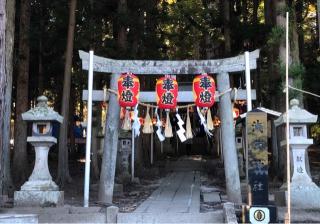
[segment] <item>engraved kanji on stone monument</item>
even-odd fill
[[[251,204],[256,205],[268,205],[268,159],[267,136],[267,114],[263,112],[256,112],[248,112],[246,119],[247,134],[248,148],[248,167],[249,183],[251,190],[252,200]]]

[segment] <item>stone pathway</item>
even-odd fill
[[[118,223],[222,223],[222,211],[200,213],[200,171],[188,171],[186,172],[174,172],[169,174],[163,181],[158,189],[154,191],[150,197],[145,201],[132,213],[118,213]]]
[[[158,213],[167,212],[182,212],[186,213],[190,212],[192,213],[200,211],[200,172],[174,172],[167,176],[158,189],[144,202],[135,210],[135,213],[145,213],[160,212]]]

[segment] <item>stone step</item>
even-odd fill
[[[319,223],[320,217],[320,212],[317,210],[300,209],[296,208],[291,208],[291,222],[296,223]],[[284,222],[287,209],[286,207],[278,207],[278,219],[280,222]]]
[[[223,212],[221,211],[213,211],[215,212],[199,213],[174,213],[170,212],[162,213],[119,213],[118,215],[117,222],[120,223],[223,223]]]
[[[81,213],[79,214],[88,213],[98,213],[102,211],[102,207],[87,207],[89,208],[81,207],[69,206],[65,206],[63,207],[48,207],[44,208],[40,207],[20,207],[0,209],[0,213],[11,214],[76,214]]]
[[[39,223],[106,223],[106,214],[104,213],[86,213],[82,214],[78,213],[73,213],[75,214],[40,214],[38,220],[39,218]]]
[[[220,194],[219,192],[212,192],[208,193],[203,193],[203,201],[206,203],[221,203],[221,199]]]
[[[27,223],[34,224],[38,223],[38,217],[37,215],[27,214],[0,214],[0,224],[4,224],[13,223],[17,224]]]
[[[169,171],[173,171],[177,172],[182,171],[203,171],[204,169],[204,167],[202,163],[194,161],[177,161],[175,162],[168,162],[165,167],[166,170]]]
[[[61,207],[54,208],[54,207],[43,208],[39,207],[14,207],[16,208],[6,209],[0,209],[1,214],[2,213],[9,214],[68,214],[69,212],[69,208]]]
[[[87,208],[81,207],[66,206],[66,207],[49,208],[31,207],[20,207],[9,209],[1,209],[0,212],[4,213],[8,216],[20,216],[28,214],[32,214],[37,216],[39,223],[106,223],[106,214],[101,207],[91,207]]]

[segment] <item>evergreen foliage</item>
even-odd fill
[[[128,1],[128,12],[118,12],[118,1],[114,0],[89,1],[83,0],[78,0],[73,58],[72,81],[73,102],[75,110],[80,111],[82,90],[86,89],[87,75],[81,68],[81,63],[78,56],[78,50],[85,50],[94,49],[95,54],[112,58],[141,59],[192,59],[221,58],[225,57],[224,47],[225,43],[223,1],[203,0],[144,0]],[[318,76],[315,68],[319,68],[319,62],[315,59],[319,58],[316,16],[316,1],[308,0],[299,5],[296,1],[292,1],[286,6],[266,12],[264,3],[269,1],[230,0],[230,17],[231,55],[237,55],[247,50],[262,49],[260,68],[256,73],[257,77],[253,84],[256,89],[259,85],[258,97],[264,106],[278,110],[270,97],[276,89],[277,95],[282,93],[281,75],[277,78],[275,74],[284,74],[278,63],[278,54],[277,49],[284,36],[284,28],[276,24],[276,15],[283,15],[287,11],[298,16],[290,16],[290,26],[296,18],[299,40],[300,62],[290,65],[290,76],[294,79],[293,86],[319,93],[319,85],[315,85]],[[61,107],[61,98],[68,20],[68,1],[31,0],[30,50],[30,64],[29,101],[34,100],[39,94],[39,89],[42,84],[44,91],[58,111]],[[124,52],[120,51],[117,45],[118,28],[120,23],[127,27],[127,48]],[[320,100],[306,96],[305,104],[307,108],[315,113],[320,113]],[[148,90],[154,89],[154,77],[144,79],[141,83],[143,89]],[[108,84],[110,78],[101,75],[97,84],[97,88],[101,88],[104,83]],[[39,55],[42,57],[43,83],[39,83]],[[243,80],[243,74],[233,76],[233,83],[237,84],[239,79]],[[178,77],[179,81],[191,82],[192,77]],[[15,50],[15,63],[19,54],[17,43]],[[17,18],[21,17],[18,0],[17,5]],[[16,29],[16,43],[19,40],[17,27]],[[297,93],[293,91],[290,96],[295,97]],[[15,20],[18,28],[19,18]],[[38,45],[42,39],[42,48]],[[273,82],[277,86],[269,86]],[[15,65],[14,71],[18,71]]]

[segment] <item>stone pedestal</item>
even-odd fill
[[[306,148],[311,144],[301,144],[299,139],[291,139],[290,144],[292,153],[293,169],[293,174],[291,180],[291,203],[292,207],[307,209],[320,209],[320,188],[313,182],[306,169],[306,164],[305,160],[306,152]],[[286,205],[287,201],[287,188],[286,191],[280,191],[275,194],[276,200],[277,205]],[[309,139],[309,140],[312,145],[312,139]],[[287,187],[285,184],[283,186]]]
[[[313,182],[311,178],[308,174],[306,169],[305,160],[306,149],[308,145],[299,144],[292,145],[292,152],[294,169],[291,181],[291,202],[293,207],[297,207],[307,209],[320,209],[320,188]]]
[[[14,206],[56,206],[63,205],[64,197],[64,192],[59,190],[59,189],[55,182],[53,181],[48,168],[48,153],[51,146],[56,143],[57,140],[53,137],[49,136],[33,136],[28,138],[27,142],[30,142],[35,149],[36,154],[35,165],[32,173],[27,182],[22,186],[20,191],[16,191],[14,194]]]

